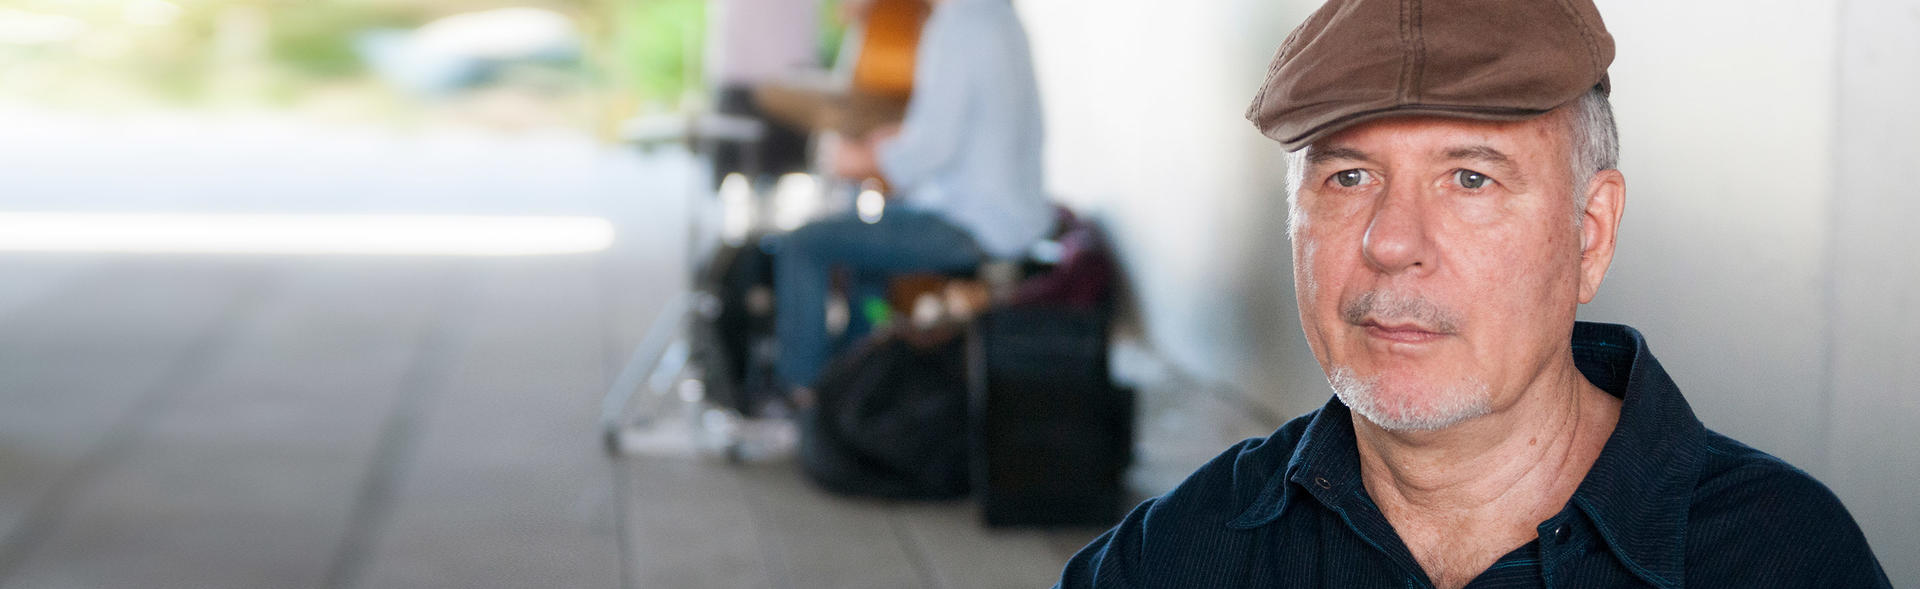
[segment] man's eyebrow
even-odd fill
[[[1512,167],[1512,159],[1504,153],[1492,147],[1483,145],[1448,148],[1443,154],[1448,160],[1474,160],[1488,162],[1504,166]]]
[[[1334,147],[1322,149],[1311,149],[1307,155],[1307,163],[1314,165],[1321,164],[1329,161],[1338,160],[1371,161],[1369,155],[1357,149],[1346,147]]]

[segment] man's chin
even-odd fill
[[[1491,409],[1488,388],[1484,383],[1461,382],[1437,388],[1433,385],[1407,385],[1399,383],[1383,383],[1379,377],[1359,377],[1350,369],[1338,368],[1329,375],[1329,381],[1336,395],[1349,409],[1382,429],[1398,432],[1417,432],[1444,429],[1489,413]]]

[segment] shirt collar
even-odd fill
[[[1264,486],[1247,509],[1228,525],[1235,529],[1249,529],[1265,525],[1279,518],[1289,503],[1301,492],[1311,493],[1329,507],[1336,507],[1353,487],[1361,484],[1355,438],[1348,409],[1335,397],[1313,415],[1291,455],[1281,476],[1266,476]],[[1235,476],[1236,480],[1257,480],[1251,477]]]
[[[1706,430],[1637,331],[1624,325],[1577,323],[1574,330],[1574,360],[1590,382],[1623,399],[1620,418],[1600,456],[1574,494],[1573,501],[1593,522],[1607,544],[1633,572],[1655,586],[1676,587],[1683,585],[1683,562],[1687,520],[1697,475],[1704,458]]]
[[[1579,322],[1574,326],[1572,349],[1576,365],[1591,383],[1623,399],[1620,419],[1604,448],[1571,500],[1589,518],[1612,551],[1628,569],[1655,586],[1670,587],[1682,585],[1685,529],[1694,476],[1703,457],[1705,429],[1635,329],[1622,325]],[[1262,488],[1229,527],[1241,530],[1257,527],[1276,521],[1303,491],[1331,508],[1356,495],[1360,470],[1349,410],[1335,397],[1313,416],[1289,459],[1283,476],[1265,477]]]

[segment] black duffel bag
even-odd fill
[[[963,337],[949,337],[937,343],[915,343],[893,332],[879,332],[828,366],[815,387],[816,404],[800,413],[800,465],[808,477],[827,490],[842,494],[902,499],[948,499],[962,497],[969,492],[968,398],[965,382],[966,363]]]

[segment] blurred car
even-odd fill
[[[363,33],[355,42],[361,57],[380,78],[406,91],[427,96],[443,96],[496,83],[516,68],[531,67],[570,69],[580,64],[582,52],[581,36],[570,18],[560,13],[536,8],[514,7],[459,14],[434,20],[414,30],[386,30]]]

